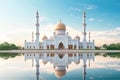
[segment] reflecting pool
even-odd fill
[[[37,79],[36,74],[36,69],[35,64],[36,64],[35,60],[33,63],[32,59],[30,60],[25,60],[24,55],[18,55],[15,57],[10,57],[6,59],[6,58],[1,57],[0,60],[0,80],[35,80]],[[91,62],[90,66],[87,66],[86,71],[87,72],[86,76],[86,80],[120,80],[120,58],[116,58],[108,57],[110,56],[105,57],[101,55],[97,55],[96,57],[95,55],[95,61],[91,61]],[[40,65],[39,70],[40,75],[39,76],[39,80],[83,80],[83,64],[81,61],[79,64],[73,63],[75,62],[70,63],[68,69],[67,67],[66,72],[62,72],[64,74],[60,74],[61,72],[55,72],[53,64],[52,65],[49,61],[47,64],[44,64],[42,60],[39,61]],[[62,78],[58,78],[56,75],[58,74],[61,75],[65,74]],[[89,64],[89,62],[85,63],[88,64]]]

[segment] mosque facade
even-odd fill
[[[90,31],[89,34],[89,40],[86,39],[87,32],[86,31],[86,13],[84,10],[83,15],[83,24],[82,22],[83,26],[83,39],[81,40],[80,36],[77,35],[76,37],[72,39],[71,36],[68,35],[68,32],[66,32],[66,28],[65,24],[61,22],[61,20],[57,23],[54,30],[53,35],[49,40],[48,37],[44,35],[42,38],[42,39],[41,43],[39,37],[40,36],[39,29],[39,14],[37,11],[36,16],[36,31],[35,35],[36,37],[35,42],[33,39],[32,42],[27,42],[25,39],[24,48],[27,49],[48,49],[52,50],[57,49],[94,49],[94,39],[92,42],[90,39]],[[33,34],[32,36],[34,36]]]

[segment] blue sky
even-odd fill
[[[15,43],[22,44],[26,38],[27,36],[29,41],[31,37],[31,33],[35,28],[35,14],[37,10],[39,11],[40,19],[40,32],[44,32],[40,34],[45,34],[46,29],[48,25],[52,25],[56,24],[59,20],[61,18],[63,23],[67,26],[75,30],[82,32],[82,12],[84,9],[87,13],[87,31],[93,32],[92,33],[93,37],[96,41],[97,38],[97,43],[99,43],[99,38],[100,39],[104,37],[105,37],[110,40],[110,38],[115,39],[107,42],[120,42],[120,32],[119,34],[120,28],[120,0],[0,0],[0,33],[2,37],[0,38],[0,42],[2,42],[6,41]],[[19,39],[19,41],[15,41],[18,39]],[[17,37],[20,36],[19,38]],[[20,38],[21,36],[21,40]]]

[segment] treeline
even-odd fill
[[[108,45],[106,44],[105,44],[101,47],[99,47],[95,46],[95,49],[98,50],[104,49],[109,50],[120,50],[120,43],[113,43]]]
[[[109,50],[120,50],[120,43],[114,43],[112,44],[108,44],[110,45],[105,44],[102,46],[104,49]],[[106,57],[107,56],[120,58],[120,53],[107,53],[102,56]]]
[[[1,43],[0,46],[0,50],[12,50],[14,49],[17,50],[22,48],[20,46],[16,46],[16,45],[12,43],[4,42],[5,43]]]
[[[103,48],[107,49],[108,50],[120,50],[120,43],[116,43],[115,45],[114,43],[109,45],[105,44],[104,43]]]

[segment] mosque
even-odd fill
[[[86,39],[87,32],[86,31],[86,13],[84,10],[83,15],[83,33],[83,40],[81,40],[79,36],[76,36],[73,40],[68,34],[66,31],[66,27],[64,23],[61,22],[61,21],[56,24],[55,29],[53,33],[53,36],[49,39],[48,40],[47,36],[43,36],[42,41],[41,43],[39,40],[39,34],[40,36],[39,29],[39,14],[37,11],[36,16],[36,40],[32,39],[32,42],[27,42],[25,39],[24,49],[33,50],[64,50],[68,50],[68,51],[72,50],[89,49],[94,49],[94,39],[92,42],[90,39],[90,32],[89,35],[89,40]],[[24,53],[25,59],[26,60],[30,60],[30,59],[34,62],[35,60],[36,64],[36,80],[39,80],[39,68],[40,66],[39,61],[42,60],[43,64],[47,64],[49,61],[52,64],[55,71],[55,75],[59,78],[63,77],[66,73],[66,70],[72,62],[77,63],[75,64],[80,64],[81,59],[83,62],[83,80],[85,80],[86,72],[87,62],[87,60],[89,64],[87,65],[90,65],[90,60],[93,60],[94,62],[94,53],[70,53],[72,52],[66,53],[51,53],[45,52],[47,53]],[[33,35],[32,36],[33,38]]]
[[[86,40],[86,34],[87,36],[86,27],[86,23],[85,21],[86,17],[86,13],[84,10],[83,15],[83,30],[84,28],[83,33],[83,40],[81,40],[81,38],[77,35],[74,39],[70,38],[72,37],[68,35],[68,32],[66,32],[66,28],[65,24],[61,22],[61,20],[56,24],[55,29],[53,33],[53,35],[49,40],[47,36],[43,36],[42,38],[42,42],[38,41],[40,40],[39,37],[40,36],[39,29],[39,14],[37,11],[36,16],[36,35],[35,33],[36,37],[36,38],[35,42],[33,38],[32,42],[27,42],[25,39],[25,43],[24,48],[27,49],[51,49],[49,50],[54,49],[94,49],[94,39],[92,42],[90,39],[90,31],[89,34],[89,40]],[[34,36],[33,34],[32,37]]]

